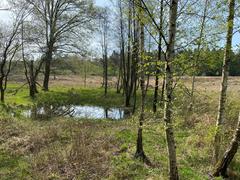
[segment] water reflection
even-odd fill
[[[25,117],[36,119],[34,118],[45,118],[56,117],[60,116],[77,118],[96,119],[110,119],[117,120],[124,119],[128,114],[129,116],[129,110],[120,108],[106,108],[95,106],[63,106],[59,107],[49,106],[46,106],[42,107],[34,107],[30,110],[28,110],[23,113]]]

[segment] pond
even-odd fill
[[[31,109],[24,111],[23,114],[25,117],[37,119],[35,118],[41,118],[60,117],[70,117],[75,118],[96,119],[106,119],[119,120],[123,119],[130,114],[130,111],[126,109],[122,108],[106,108],[98,106],[79,106],[69,105],[71,106],[52,107],[54,106],[46,107],[48,106],[42,107],[34,107]]]

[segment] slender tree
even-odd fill
[[[165,85],[164,114],[164,118],[166,129],[166,136],[168,149],[169,161],[169,176],[170,180],[178,180],[179,178],[177,165],[176,150],[176,146],[174,134],[174,125],[172,117],[172,113],[173,103],[172,105],[173,97],[173,72],[172,65],[174,58],[174,56],[176,32],[178,9],[178,0],[171,0],[170,4],[169,17],[169,37],[167,49],[165,71],[166,82]]]
[[[136,4],[136,0],[133,0],[133,44],[132,61],[132,65],[131,70],[132,68],[131,77],[131,85],[133,101],[133,113],[135,112],[136,108],[136,104],[137,94],[136,96],[137,90],[137,85],[138,77],[137,70],[138,72],[139,54],[139,45],[140,47],[139,40],[139,32],[140,34],[139,27],[139,22],[140,18],[138,18],[138,14]]]
[[[215,163],[217,163],[219,159],[221,146],[221,138],[223,130],[223,127],[225,119],[225,110],[227,95],[228,82],[229,70],[231,59],[232,45],[233,29],[234,25],[235,5],[235,0],[229,0],[229,13],[227,23],[227,32],[225,52],[224,57],[222,71],[222,79],[220,96],[219,100],[219,104],[217,121],[215,138],[214,145],[215,145],[214,152]]]
[[[159,65],[161,61],[162,57],[162,38],[161,34],[163,30],[163,12],[164,0],[161,0],[160,7],[160,17],[159,34],[158,51],[158,58],[156,62],[156,66],[155,85],[154,91],[153,108],[153,112],[155,113],[157,110],[158,97],[159,85],[160,66]],[[162,91],[163,93],[163,88]],[[164,88],[164,85],[163,86]]]
[[[130,107],[131,103],[132,90],[131,85],[131,66],[132,60],[131,56],[132,52],[132,22],[133,18],[132,13],[132,9],[133,5],[132,4],[132,0],[129,0],[128,3],[128,30],[127,37],[128,35],[127,50],[127,57],[125,67],[126,65],[125,72],[125,76],[127,76],[123,79],[125,79],[125,105],[126,107]]]
[[[107,95],[108,85],[108,42],[109,20],[109,12],[108,8],[105,7],[100,15],[100,26],[102,37],[101,46],[102,46],[103,64],[103,79],[104,93],[105,97]]]
[[[207,13],[209,0],[205,0],[204,9],[204,11],[202,17],[200,28],[199,38],[197,40],[197,54],[195,59],[193,59],[193,72],[192,81],[191,94],[191,99],[189,109],[189,111],[193,111],[192,110],[194,106],[194,95],[195,89],[196,73],[197,69],[201,54],[201,49],[204,33],[205,28],[206,20]]]
[[[142,14],[142,9],[138,8],[138,16],[142,18],[138,18],[143,20],[139,20],[139,28],[140,32],[139,39],[139,46],[140,44],[139,51],[139,57],[140,63],[139,61],[140,71],[140,77],[141,95],[141,107],[139,121],[138,133],[137,140],[137,144],[135,156],[136,158],[140,158],[142,160],[147,163],[151,163],[150,162],[146,156],[143,147],[143,139],[142,134],[143,128],[143,124],[145,117],[145,100],[146,96],[145,79],[145,73],[144,66],[145,64],[144,59],[145,54],[144,43],[145,39],[144,34],[144,25]],[[141,7],[141,1],[139,0],[138,2]]]
[[[120,69],[122,81],[124,88],[123,88],[125,92],[126,86],[125,88],[126,84],[126,75],[125,77],[126,73],[125,60],[125,44],[124,31],[124,29],[125,31],[124,26],[123,11],[122,0],[119,0],[119,4],[120,20],[120,62],[121,60],[120,65]]]

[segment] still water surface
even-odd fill
[[[34,107],[30,110],[24,111],[23,115],[26,117],[31,118],[38,118],[55,117],[59,116],[76,118],[95,119],[109,119],[118,120],[123,119],[129,114],[129,110],[128,110],[121,108],[107,108],[96,106],[67,106],[55,107],[51,106],[49,107]]]

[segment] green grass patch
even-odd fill
[[[1,150],[0,153],[0,174],[1,180],[8,180],[17,179],[21,180],[29,178],[29,165],[26,160],[25,160],[21,157],[20,156],[12,155]]]

